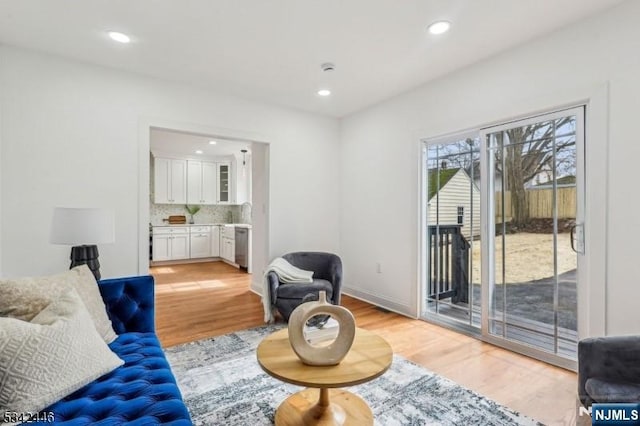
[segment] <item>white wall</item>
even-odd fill
[[[587,123],[592,122],[587,134],[587,200],[591,222],[590,285],[580,296],[582,306],[588,305],[592,317],[589,334],[640,333],[640,315],[637,308],[640,297],[640,262],[636,236],[640,234],[640,222],[636,216],[638,205],[637,174],[640,145],[638,138],[637,116],[640,111],[640,28],[637,24],[640,2],[628,1],[616,9],[450,75],[342,120],[341,146],[342,158],[341,252],[345,263],[345,290],[415,316],[417,303],[419,222],[418,217],[419,137],[433,137],[579,101],[588,101]],[[606,329],[597,307],[606,291]],[[375,273],[375,262],[382,263],[382,274]]]
[[[251,153],[246,153],[243,157],[243,153],[236,153],[234,156],[233,165],[235,172],[236,179],[235,180],[236,203],[241,204],[245,202],[251,202],[251,180],[252,158]],[[245,163],[244,168],[245,172],[243,176],[243,160]]]
[[[269,259],[264,258],[265,247],[259,245],[270,240],[267,225],[270,221],[268,191],[266,190],[269,186],[269,146],[261,143],[253,143],[251,148],[252,154],[252,172],[251,176],[252,196],[251,201],[252,205],[251,210],[252,236],[252,257],[251,262],[253,274],[252,288],[257,292],[262,293],[263,277],[261,273],[262,269],[257,269],[255,265],[268,265]]]
[[[270,192],[269,196],[270,236],[269,256],[273,257],[289,250],[311,249],[337,251],[338,247],[338,173],[327,173],[327,166],[338,156],[339,124],[337,120],[219,95],[206,90],[66,60],[61,58],[3,46],[0,50],[0,108],[2,112],[0,177],[2,182],[2,203],[0,224],[3,276],[44,274],[66,269],[69,247],[51,245],[48,241],[53,206],[109,206],[116,210],[116,244],[100,246],[102,272],[105,277],[138,274],[138,240],[145,232],[147,223],[138,224],[139,206],[149,201],[139,199],[140,177],[145,171],[140,168],[141,123],[162,121],[188,123],[201,127],[230,129],[264,136],[265,141],[270,143]],[[254,273],[261,274],[260,265],[254,265]]]
[[[0,102],[0,241],[4,240],[3,239],[2,228],[1,224],[2,222],[2,209],[3,201],[2,196],[4,184],[5,181],[2,177],[2,151],[3,153],[2,144],[3,133],[2,130],[2,124],[3,108]],[[2,259],[2,244],[0,244],[0,277],[3,276]],[[3,85],[0,84],[0,100],[4,98]],[[2,67],[4,59],[0,53],[0,70]]]

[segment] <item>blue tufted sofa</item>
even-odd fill
[[[120,336],[108,346],[125,362],[125,364],[42,411],[55,413],[55,424],[70,425],[127,425],[134,426],[168,424],[179,426],[193,424],[154,330],[154,280],[150,275],[125,278],[103,280],[99,282],[99,287],[115,332]],[[47,426],[52,423],[35,423]]]

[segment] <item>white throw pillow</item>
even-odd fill
[[[38,412],[121,365],[123,361],[112,352],[97,332],[83,302],[75,290],[71,289],[62,294],[29,322],[13,318],[0,318],[0,412]]]
[[[40,312],[63,293],[71,289],[75,289],[84,303],[92,319],[96,329],[106,343],[111,343],[117,336],[108,317],[104,302],[99,291],[96,281],[92,273],[86,265],[81,265],[63,273],[49,276],[6,279],[0,280],[0,315],[30,321]]]

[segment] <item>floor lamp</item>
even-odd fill
[[[71,262],[69,269],[86,263],[98,281],[101,278],[97,244],[113,243],[115,239],[115,223],[113,210],[98,208],[76,208],[56,207],[54,210],[50,242],[54,244],[68,245],[72,246],[70,258]]]

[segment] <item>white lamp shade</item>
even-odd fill
[[[90,245],[108,243],[113,243],[115,240],[115,226],[114,211],[109,209],[95,208],[74,208],[56,207],[54,211],[51,231],[50,242],[54,244],[71,245]]]

